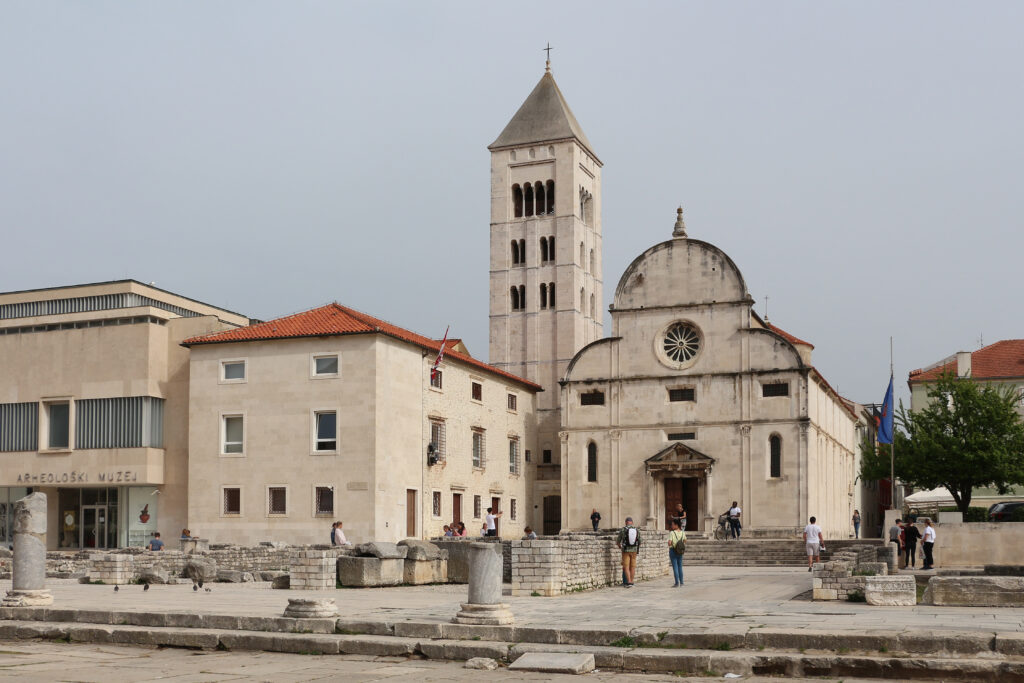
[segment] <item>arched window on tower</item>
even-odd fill
[[[540,237],[540,258],[542,262],[548,261],[548,241],[546,237]]]
[[[540,309],[546,309],[548,304],[547,291],[547,287],[546,283],[541,283],[539,287],[540,291]]]
[[[534,216],[534,202],[535,200],[533,186],[532,184],[527,183],[524,188],[525,198],[525,207],[524,216]]]
[[[781,436],[774,434],[769,438],[770,456],[770,478],[781,478]]]
[[[585,290],[581,286],[579,294],[579,309],[581,314],[585,314]]]
[[[523,201],[524,201],[522,188],[517,184],[512,185],[512,196],[514,217],[519,218],[523,216]]]
[[[595,254],[592,248],[589,253],[589,268],[591,273],[594,274],[595,272]]]
[[[581,268],[586,268],[585,253],[585,249],[584,242],[581,241],[579,245],[579,264]]]
[[[590,296],[590,317],[593,318],[595,317],[595,297],[593,293]]]
[[[547,183],[546,198],[547,214],[552,216],[555,212],[555,186],[553,180],[548,180]]]
[[[544,185],[539,181],[535,183],[536,216],[544,215],[547,213],[546,208],[546,201]]]
[[[525,285],[519,285],[519,294],[520,310],[525,310],[527,306],[526,301]]]
[[[587,482],[597,482],[597,447],[595,443],[590,442],[587,447]]]
[[[554,309],[556,304],[555,293],[555,282],[548,283],[548,303],[550,308]]]
[[[511,260],[513,265],[521,263],[520,256],[519,243],[515,240],[512,240],[511,245]]]
[[[513,286],[510,290],[510,301],[512,310],[519,310],[520,306],[519,292],[517,287]]]
[[[555,237],[551,235],[548,239],[548,246],[549,260],[556,260],[555,243]]]
[[[519,255],[520,259],[519,263],[525,264],[527,260],[526,243],[525,239],[519,239]]]

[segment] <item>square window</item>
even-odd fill
[[[481,429],[474,429],[472,435],[472,466],[475,468],[483,468],[485,465],[485,432]]]
[[[243,453],[244,443],[244,417],[240,415],[225,415],[222,419],[222,448],[221,452],[224,454],[239,454]]]
[[[604,392],[600,391],[590,391],[592,392],[580,393],[580,404],[584,406],[599,405],[604,405],[605,401],[605,397]]]
[[[222,489],[222,514],[227,515],[241,515],[241,492],[240,488],[234,487],[226,487]]]
[[[517,395],[510,393],[507,396],[507,410],[515,412],[517,409]]]
[[[517,519],[517,501],[514,497],[510,501],[510,519],[514,521]]]
[[[480,401],[482,400],[482,384],[478,382],[471,382],[471,395],[473,400]]]
[[[431,387],[439,390],[443,388],[443,372],[440,370],[432,370],[431,374],[430,383]]]
[[[674,402],[690,402],[695,401],[695,389],[691,387],[687,388],[673,388],[668,390],[669,397],[669,401]]]
[[[445,422],[441,420],[431,420],[430,425],[431,443],[434,447],[434,453],[438,460],[444,460],[446,451],[446,437]]]
[[[46,403],[47,429],[47,448],[52,449],[66,449],[70,447],[70,401]]]
[[[316,427],[316,431],[315,450],[319,452],[337,451],[337,415],[336,411],[322,411],[315,413]]]
[[[223,361],[221,364],[222,374],[221,379],[225,382],[240,382],[246,380],[246,362],[243,360],[234,360],[230,361]]]
[[[789,384],[785,382],[774,382],[776,383],[762,384],[762,397],[780,397],[789,395]]]
[[[474,519],[480,519],[481,515],[482,505],[481,495],[475,495],[473,503],[473,515]]]
[[[437,518],[441,518],[442,512],[441,491],[434,491],[432,494],[432,515]]]
[[[314,376],[337,376],[339,373],[339,359],[337,354],[331,354],[333,355],[314,356],[313,363]]]
[[[334,515],[334,489],[330,486],[317,486],[315,489],[315,515]]]
[[[287,514],[287,487],[281,486],[272,486],[268,488],[268,515],[283,515]]]

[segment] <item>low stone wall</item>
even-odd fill
[[[484,542],[496,544],[495,552],[501,552],[503,563],[503,582],[512,582],[512,541],[502,539],[495,537],[468,537],[438,537],[430,539],[431,543],[448,552],[447,574],[449,583],[468,583],[469,577],[469,542]]]
[[[999,607],[1024,607],[1024,577],[1016,576],[973,576],[951,577],[936,576],[930,579],[922,600],[926,604],[954,606]]]
[[[512,596],[542,595],[551,596],[621,583],[621,552],[616,542],[617,532],[576,534],[571,532],[544,539],[511,542],[512,566]],[[671,571],[668,558],[668,532],[643,529],[641,533],[641,544],[637,564],[636,580],[646,580],[666,575]]]
[[[936,567],[974,567],[984,564],[1011,565],[1024,565],[1024,523],[1005,522],[1001,523],[945,523],[935,524],[936,542],[933,550]],[[917,562],[923,561],[920,545],[917,550]],[[922,530],[924,525],[918,525]]]
[[[831,600],[848,600],[852,594],[864,595],[868,576],[884,576],[889,575],[891,551],[883,545],[853,545],[845,547],[833,554],[833,559],[827,562],[814,564],[812,575],[812,596],[814,601]]]

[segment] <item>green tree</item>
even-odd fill
[[[895,472],[898,479],[916,488],[928,490],[942,486],[949,491],[959,510],[965,513],[970,505],[972,489],[978,487],[995,487],[1003,494],[1008,493],[1011,486],[1024,484],[1024,424],[1017,409],[1023,393],[1012,388],[981,384],[969,379],[948,374],[941,376],[928,391],[929,404],[916,412],[907,412],[901,402],[895,416]],[[866,439],[861,445],[862,454],[861,475],[863,479],[876,480],[888,477],[890,470],[890,450],[888,445],[880,444],[876,448]]]

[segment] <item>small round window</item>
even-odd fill
[[[667,329],[662,340],[662,349],[665,356],[669,361],[680,364],[687,363],[695,357],[700,349],[701,338],[697,330],[692,325],[684,323],[675,323]]]

